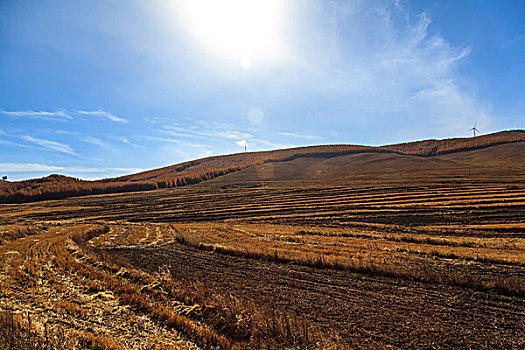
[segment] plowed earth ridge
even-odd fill
[[[243,297],[279,308],[289,309],[306,316],[310,321],[324,329],[328,333],[337,329],[341,341],[353,348],[372,349],[391,347],[402,349],[445,348],[519,348],[524,345],[525,331],[522,326],[525,319],[525,305],[523,301],[507,297],[455,288],[416,283],[383,277],[374,277],[341,271],[310,268],[291,264],[285,265],[262,261],[255,261],[196,249],[176,244],[162,247],[142,248],[118,248],[108,249],[113,253],[125,257],[138,267],[154,272],[160,266],[168,264],[175,278],[196,278],[212,288],[229,291]]]
[[[326,342],[295,343],[296,348],[328,348],[329,344],[356,349],[445,349],[462,348],[521,349],[525,347],[525,187],[520,181],[510,183],[484,182],[452,185],[390,186],[378,184],[359,188],[354,186],[274,187],[266,182],[257,187],[235,184],[222,188],[212,184],[134,193],[79,197],[53,201],[0,206],[0,261],[2,265],[0,308],[39,316],[38,323],[77,334],[105,334],[125,348],[146,348],[156,342],[177,348],[210,348],[203,339],[213,339],[204,330],[225,341],[218,348],[242,348],[247,340],[240,340],[212,322],[222,314],[207,319],[201,314],[192,314],[195,308],[159,291],[156,280],[166,281],[190,289],[202,285],[202,294],[218,298],[198,304],[197,310],[222,310],[213,303],[217,300],[237,300],[228,304],[233,309],[243,309],[238,305],[252,305],[235,315],[249,318],[253,310],[270,308],[307,322]],[[127,295],[131,291],[163,311],[177,314],[202,331],[199,336],[183,328],[178,328]],[[83,246],[73,238],[98,227],[108,227],[106,231],[89,238]],[[284,343],[271,343],[268,336],[267,348],[282,348]],[[123,277],[125,271],[138,278]]]

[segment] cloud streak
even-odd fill
[[[115,116],[115,115],[109,112],[100,110],[90,111],[83,110],[69,111],[65,110],[51,111],[35,111],[31,110],[13,111],[0,110],[0,114],[10,117],[19,118],[30,118],[46,120],[71,120],[78,116],[86,116],[95,117],[115,122],[123,123],[127,123],[129,121],[127,119]]]
[[[283,136],[296,138],[310,140],[318,140],[322,139],[321,137],[314,135],[299,134],[295,133],[287,132],[279,132],[278,134]]]
[[[246,148],[248,144],[249,143],[245,140],[241,140],[239,141],[235,141],[235,145],[236,144],[241,147]]]
[[[186,141],[182,141],[178,139],[167,137],[144,136],[143,136],[142,138],[153,141],[176,144],[194,148],[211,148],[211,145],[207,144],[200,144]]]
[[[81,115],[97,117],[102,119],[106,119],[114,122],[125,123],[129,122],[127,121],[129,120],[122,118],[118,117],[109,112],[100,110],[92,111],[91,111],[78,110],[74,112],[80,115]]]
[[[129,140],[129,138],[125,137],[117,137],[116,139],[125,144],[135,147],[139,148],[143,148],[143,146],[135,143]]]
[[[312,40],[300,41],[295,50],[295,71],[281,84],[284,96],[288,100],[295,97],[298,104],[302,102],[323,110],[319,113],[331,121],[329,127],[344,134],[366,135],[369,140],[379,139],[383,142],[397,141],[409,138],[443,137],[464,134],[464,129],[477,118],[488,130],[492,122],[491,108],[464,87],[468,85],[458,71],[460,65],[471,53],[470,47],[454,47],[433,28],[431,16],[425,11],[413,17],[403,7],[403,2],[393,3],[389,1],[356,1],[349,2],[310,2],[312,16],[318,16],[316,21],[311,20],[305,33]],[[304,119],[326,130],[328,126],[317,122],[318,116],[304,114]],[[371,134],[370,128],[379,131]],[[271,77],[278,81],[279,77]]]
[[[0,110],[0,114],[5,115],[10,117],[23,118],[31,118],[51,120],[69,120],[74,118],[65,111],[57,111],[53,112],[45,111],[34,111],[30,110],[18,111],[10,111]]]
[[[213,121],[197,120],[194,124],[185,126],[177,125],[166,125],[157,130],[158,133],[175,137],[177,138],[165,137],[157,137],[149,138],[159,141],[184,144],[189,146],[193,143],[186,142],[182,142],[179,138],[199,139],[209,143],[204,145],[199,143],[194,147],[206,147],[216,149],[217,144],[222,144],[228,146],[228,152],[234,151],[229,148],[232,141],[242,147],[244,147],[244,142],[251,145],[252,150],[264,150],[269,148],[274,149],[279,148],[292,147],[294,144],[283,144],[277,143],[258,137],[252,133],[241,130],[237,130],[230,124]],[[307,137],[314,138],[314,136],[293,134],[297,137]]]
[[[92,137],[87,137],[83,139],[81,141],[91,144],[110,150],[115,151],[115,150],[112,145],[98,138]]]
[[[195,138],[196,137],[205,139],[214,138],[220,138],[233,140],[237,139],[250,138],[254,136],[248,133],[230,129],[228,125],[219,125],[216,123],[210,126],[206,122],[202,128],[203,124],[201,120],[197,125],[201,126],[199,129],[196,125],[185,128],[176,126],[168,125],[164,126],[161,130],[157,130],[161,133],[174,136]]]
[[[27,141],[38,145],[41,146],[46,149],[59,152],[68,154],[78,156],[69,145],[53,141],[43,139],[35,138],[31,136],[27,135],[25,135],[21,137],[21,138]]]
[[[63,166],[49,165],[38,163],[0,163],[0,168],[3,172],[8,173],[13,173],[24,172],[29,173],[52,172],[84,173],[102,173],[111,172],[134,173],[143,171],[146,169],[138,168],[107,168],[85,167],[77,167]]]
[[[32,147],[30,146],[14,142],[9,141],[1,139],[0,140],[0,144],[2,144],[8,146],[18,147],[27,148]]]

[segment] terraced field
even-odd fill
[[[525,215],[525,196],[523,183],[483,186],[469,185],[458,186],[368,187],[363,188],[343,187],[310,187],[300,188],[250,187],[214,188],[199,186],[151,191],[138,194],[101,195],[63,200],[1,206],[4,223],[15,220],[40,221],[79,219],[86,221],[100,220],[113,221],[124,220],[132,222],[170,222],[238,220],[245,221],[302,224],[341,227],[352,227],[354,222],[394,225],[409,225],[411,230],[421,226],[480,225],[523,224]]]
[[[384,184],[372,186],[311,186],[288,188],[280,185],[214,182],[189,187],[134,193],[80,197],[63,200],[0,206],[2,224],[0,252],[2,267],[0,309],[30,316],[32,328],[74,338],[79,348],[108,344],[107,348],[283,348],[287,347],[320,349],[337,348],[470,348],[517,349],[525,347],[525,185],[514,180],[509,183],[480,182],[476,184],[447,185],[441,184],[402,186]],[[29,328],[25,316],[19,322]]]
[[[270,162],[258,162],[247,154],[207,159],[237,169],[231,172],[215,172],[198,184],[140,192],[98,195],[16,204],[0,204],[0,348],[81,349],[524,349],[525,341],[525,142],[515,142],[428,156],[392,153],[364,153],[304,154]],[[142,182],[146,175],[170,179],[178,174],[177,165],[136,175]],[[402,146],[431,152],[431,145],[447,146],[448,142],[431,140]],[[236,168],[236,159],[243,158],[246,165]]]

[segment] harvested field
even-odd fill
[[[388,277],[290,264],[282,264],[266,261],[248,261],[242,257],[227,255],[185,247],[175,244],[158,249],[114,248],[110,252],[126,258],[135,265],[148,271],[155,271],[159,266],[169,262],[174,279],[191,278],[204,282],[209,288],[229,291],[239,298],[244,298],[281,309],[292,310],[323,330],[327,336],[333,336],[338,343],[354,348],[366,349],[393,348],[518,348],[523,345],[524,332],[521,326],[525,316],[523,300],[450,286],[437,286]]]
[[[146,349],[288,349],[464,349],[523,349],[525,345],[525,187],[520,171],[505,177],[475,175],[457,178],[447,167],[440,177],[389,181],[332,177],[333,181],[289,182],[298,159],[274,165],[273,179],[261,179],[259,165],[196,185],[143,192],[97,195],[31,203],[0,205],[0,326],[10,331],[0,340],[6,344],[45,343],[45,339],[68,339],[75,348]],[[465,152],[440,157],[473,158]]]
[[[289,342],[305,348],[326,348],[333,346],[355,348],[521,348],[525,341],[525,285],[524,188],[503,184],[481,188],[463,186],[459,188],[433,186],[357,188],[339,186],[294,189],[263,187],[218,188],[205,186],[160,190],[134,194],[96,196],[18,205],[2,205],[2,256],[4,268],[1,307],[5,310],[29,312],[52,329],[70,334],[90,328],[91,338],[103,334],[120,347],[143,348],[161,338],[166,346],[198,348],[213,340],[218,347],[260,346],[265,336],[257,334],[255,324],[245,325],[244,335],[187,310],[192,307],[216,310],[226,297],[232,298],[229,314],[252,314],[257,310],[267,317],[274,309],[281,313],[273,318],[276,325],[284,316],[297,329],[280,332],[281,340],[267,346],[278,349]],[[184,316],[215,335],[196,335],[153,312],[153,304]],[[108,230],[90,238],[85,245],[73,244],[75,234],[99,227],[103,222]],[[150,292],[147,286],[160,280],[178,291],[161,298]],[[145,281],[123,279],[119,273],[124,268],[141,276]],[[137,322],[143,323],[143,332],[134,332]],[[28,288],[24,298],[20,294],[21,288]],[[246,310],[240,305],[254,305]]]

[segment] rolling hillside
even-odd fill
[[[525,177],[525,142],[501,144],[487,148],[459,152],[436,156],[426,157],[394,153],[361,153],[325,158],[300,158],[284,162],[274,162],[255,165],[243,170],[210,180],[205,184],[222,187],[227,186],[269,185],[274,186],[297,187],[314,185],[319,186],[347,185],[362,186],[388,184],[441,184],[449,182],[463,183],[478,182],[513,182],[522,181]]]
[[[303,349],[525,349],[525,177],[525,142],[514,142],[522,133],[504,133],[478,139],[431,141],[374,148],[351,146],[326,146],[215,157],[105,181],[85,182],[57,175],[11,185],[28,185],[23,191],[52,190],[41,197],[76,195],[59,200],[0,205],[0,349],[32,348],[28,344],[43,344],[40,348],[123,349]],[[204,171],[215,177],[191,186],[105,195],[77,196],[88,191],[120,191],[182,178]],[[39,199],[28,191],[25,200]]]
[[[306,183],[317,182],[332,184],[350,181],[360,185],[378,182],[395,182],[440,180],[445,181],[468,181],[482,175],[484,179],[507,177],[511,181],[519,181],[525,172],[521,164],[525,164],[525,130],[513,130],[471,138],[460,138],[440,140],[429,140],[376,147],[352,145],[337,145],[315,146],[271,151],[243,153],[205,158],[126,176],[95,181],[85,181],[59,175],[52,175],[44,178],[17,182],[0,183],[0,202],[21,202],[63,198],[73,196],[149,190],[190,185],[214,179],[210,184],[225,186],[235,184],[296,182]]]

